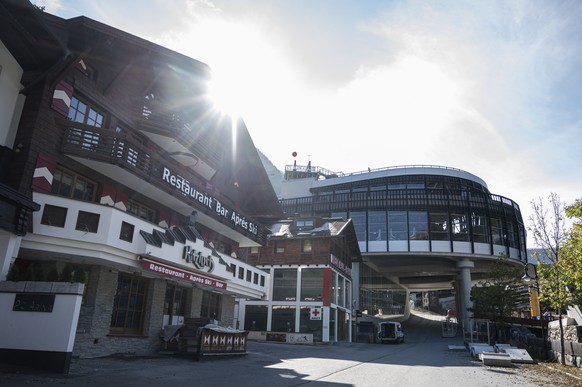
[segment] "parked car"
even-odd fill
[[[404,340],[404,333],[401,324],[398,322],[382,322],[378,324],[378,328],[377,339],[382,343],[402,343]]]

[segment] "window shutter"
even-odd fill
[[[49,193],[51,190],[52,183],[57,163],[54,159],[46,155],[39,153],[37,159],[36,165],[32,182],[32,189],[37,192],[42,192]]]
[[[59,113],[65,117],[67,117],[74,89],[72,85],[62,80],[56,85],[54,92],[51,104],[51,108]]]

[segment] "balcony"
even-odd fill
[[[210,247],[200,238],[189,236],[185,238],[165,238],[152,240],[147,236],[175,234],[170,230],[162,228],[114,207],[35,192],[32,199],[41,206],[41,210],[33,214],[33,232],[28,234],[23,238],[21,246],[23,257],[27,258],[38,259],[39,255],[44,259],[70,261],[81,264],[104,265],[131,272],[139,272],[143,266],[140,259],[144,258],[190,272],[197,272],[192,265],[183,258],[185,247],[201,252],[202,256],[211,256],[215,263],[212,273],[200,273],[227,282],[227,291],[239,295],[260,298],[265,295],[265,280],[263,284],[247,281],[249,277],[266,276],[263,271],[217,251]],[[234,267],[247,273],[247,280],[234,275]]]
[[[206,187],[206,180],[176,159],[187,156],[183,154],[172,156],[162,149],[146,146],[140,136],[130,133],[120,133],[110,129],[104,129],[65,120],[59,120],[58,124],[63,133],[62,152],[84,165],[112,179],[121,182],[126,186],[186,216],[191,215],[193,208],[199,213],[199,222],[239,243],[241,247],[265,245],[269,230],[253,221],[251,217],[238,211],[230,199],[217,193],[207,191],[201,187]],[[253,227],[242,227],[229,217],[235,213]],[[171,183],[179,180],[181,189],[177,185]],[[224,215],[227,208],[229,216]],[[187,193],[183,188],[187,185]],[[196,156],[190,155],[190,160]],[[200,197],[207,199],[203,202]]]

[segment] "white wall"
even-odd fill
[[[18,94],[21,88],[20,81],[23,73],[22,69],[14,58],[2,42],[0,42],[0,144],[12,148],[16,132],[18,121],[13,121],[15,117],[20,117],[21,110],[23,105],[24,97]]]
[[[0,282],[0,333],[0,349],[11,349],[59,352],[72,352],[73,348],[84,286],[83,284],[37,282]],[[52,312],[13,311],[13,307],[16,293],[37,293],[56,294]]]

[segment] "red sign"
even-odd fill
[[[158,273],[163,275],[192,282],[200,285],[212,287],[220,289],[226,289],[226,283],[215,279],[199,275],[186,271],[149,260],[143,259],[142,268],[148,271]]]

